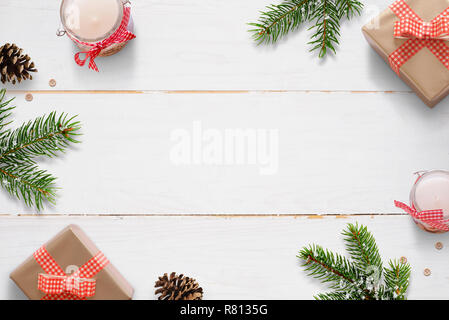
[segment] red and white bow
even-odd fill
[[[56,262],[52,256],[48,252],[44,245],[34,253],[34,258],[46,273],[42,273],[38,275],[38,289],[46,294],[41,300],[84,300],[95,295],[96,285],[96,281],[92,278],[106,266],[109,262],[107,258],[100,252],[97,254],[75,272],[70,275],[66,275],[62,268]]]
[[[418,212],[413,206],[411,207],[399,201],[395,201],[395,206],[403,210],[409,214],[415,219],[420,221],[426,224],[435,229],[442,231],[449,231],[449,220],[443,218],[443,210],[439,209],[435,210],[427,210]]]
[[[414,18],[414,17],[407,16],[402,18],[395,23],[394,34],[395,38],[407,38],[430,39],[449,39],[449,19],[447,16],[443,16],[429,22],[424,22],[423,20]]]
[[[389,61],[392,68],[399,75],[399,69],[410,59],[426,46],[444,66],[449,69],[449,46],[443,41],[449,39],[449,7],[441,13],[430,22],[426,22],[414,12],[414,10],[403,0],[398,0],[389,7],[396,14],[399,19],[395,24],[394,29],[394,37],[407,40],[389,56]]]
[[[122,21],[119,27],[111,36],[104,40],[100,42],[94,44],[80,41],[76,39],[71,37],[72,40],[83,45],[87,46],[92,47],[89,51],[79,52],[75,55],[75,60],[79,66],[83,66],[90,57],[89,65],[89,69],[92,69],[98,72],[98,68],[94,60],[100,53],[104,49],[108,47],[113,44],[122,43],[130,40],[136,38],[134,34],[128,31],[127,28],[129,21],[131,8],[128,6],[124,6],[124,12]],[[84,59],[79,58],[82,53],[86,55]]]

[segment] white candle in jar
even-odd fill
[[[416,183],[412,192],[412,203],[418,211],[442,209],[445,218],[449,218],[449,172],[440,170],[435,170],[424,173]]]
[[[88,41],[93,41],[104,38],[109,33],[117,27],[120,22],[123,6],[121,0],[64,0],[61,9],[61,15],[67,29],[78,38]]]

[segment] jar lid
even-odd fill
[[[122,0],[63,0],[61,4],[60,11],[61,21],[65,30],[73,37],[84,42],[98,42],[104,40],[115,32],[119,27],[123,17],[123,5]]]
[[[422,174],[413,187],[410,194],[410,201],[417,211],[432,210],[442,209],[443,211],[444,218],[449,218],[449,171],[441,170],[431,170]]]

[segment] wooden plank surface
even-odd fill
[[[40,70],[35,80],[20,87],[29,90],[47,90],[50,77],[56,79],[58,90],[315,90],[410,91],[369,46],[361,34],[361,26],[389,5],[392,0],[365,0],[366,8],[363,16],[342,25],[341,45],[337,56],[323,61],[308,52],[310,47],[307,43],[311,34],[306,27],[275,46],[257,46],[251,39],[247,22],[254,22],[264,6],[277,1],[267,0],[230,0],[226,1],[178,0],[163,1],[157,0],[136,0],[132,2],[132,13],[135,22],[137,38],[131,42],[126,49],[114,56],[97,60],[101,72],[97,74],[74,64],[73,55],[78,51],[69,39],[56,37],[55,33],[59,25],[59,0],[1,0],[0,5],[0,21],[23,21],[27,23],[14,23],[14,28],[9,28],[1,40],[14,42],[26,49]]]
[[[279,218],[163,217],[10,217],[0,219],[0,299],[19,299],[24,297],[20,291],[8,277],[9,273],[43,243],[69,223],[79,224],[136,289],[135,299],[154,299],[153,287],[158,275],[171,271],[182,272],[196,278],[204,289],[206,299],[311,299],[314,294],[327,289],[318,282],[306,276],[302,270],[296,255],[301,247],[310,243],[315,243],[344,254],[344,246],[340,233],[347,223],[359,222],[368,226],[375,236],[384,261],[405,256],[413,267],[411,279],[409,299],[449,299],[447,268],[449,253],[447,247],[439,251],[434,248],[435,242],[440,241],[447,245],[447,235],[436,235],[423,232],[406,216],[394,216],[343,218],[328,217],[320,219],[296,218],[289,217]],[[425,277],[422,273],[425,268],[431,269],[431,277]]]
[[[16,125],[41,114],[55,110],[78,114],[83,126],[82,144],[75,146],[62,157],[51,160],[45,159],[40,164],[58,176],[59,196],[57,207],[47,206],[42,213],[113,214],[227,213],[236,214],[292,214],[381,213],[400,212],[393,207],[393,199],[406,200],[414,178],[412,173],[422,169],[447,167],[449,153],[449,109],[440,108],[432,110],[414,104],[409,94],[296,93],[246,94],[149,94],[35,94],[32,102],[26,102],[23,95],[18,95],[14,115]],[[259,156],[253,164],[246,157],[241,165],[237,161],[210,163],[202,156],[207,146],[215,143],[204,135],[206,131],[213,130],[226,141],[225,132],[229,129],[249,130],[255,134],[260,130],[266,133],[271,144],[267,148],[268,162]],[[35,213],[3,192],[0,195],[0,213]],[[188,162],[179,162],[171,156],[181,141],[175,134],[180,131],[192,142],[185,153],[189,156]],[[243,151],[244,155],[259,148],[256,142],[248,138]],[[218,159],[222,160],[229,152],[222,143]],[[198,150],[193,147],[195,140],[200,140]],[[239,150],[236,144],[231,150],[237,154]],[[277,135],[269,135],[270,130],[277,130]],[[274,171],[264,172],[266,167],[272,167]],[[194,161],[195,154],[199,156],[199,162]]]
[[[53,110],[79,115],[83,125],[83,142],[55,160],[42,159],[40,164],[59,177],[57,184],[62,187],[56,208],[47,206],[40,215],[0,191],[0,299],[25,298],[7,277],[14,268],[52,235],[70,223],[77,223],[86,231],[135,287],[137,299],[153,299],[153,282],[159,274],[172,271],[184,272],[197,278],[205,290],[207,299],[307,299],[324,288],[303,273],[295,256],[302,245],[315,242],[335,250],[344,251],[339,233],[348,222],[363,222],[374,232],[384,258],[407,257],[413,268],[409,298],[414,299],[449,298],[446,270],[447,250],[437,251],[434,247],[436,240],[445,243],[447,236],[424,233],[391,205],[394,199],[407,200],[413,172],[424,169],[447,168],[449,153],[449,113],[446,100],[432,110],[427,109],[365,42],[360,30],[362,25],[389,5],[392,0],[367,0],[364,16],[342,26],[341,46],[337,56],[321,61],[307,51],[310,32],[305,28],[273,47],[257,46],[251,41],[246,23],[257,19],[258,12],[273,0],[222,1],[178,0],[133,0],[133,14],[138,38],[117,55],[96,60],[101,70],[98,74],[75,65],[73,59],[76,49],[68,39],[57,37],[59,0],[1,0],[0,21],[7,34],[2,35],[1,42],[15,42],[27,51],[40,69],[34,80],[17,86],[6,85],[9,96],[16,96],[15,125]],[[181,131],[193,138],[196,124],[220,136],[231,129],[277,131],[278,171],[271,175],[261,174],[261,163],[237,165],[187,164],[176,165],[170,156],[176,143],[171,138]],[[29,103],[24,100],[25,92],[33,92],[34,100]],[[266,217],[261,214],[292,214],[296,216]],[[424,267],[433,270],[430,278],[423,275]],[[48,87],[49,79],[56,79],[57,87]],[[156,216],[160,214],[178,214],[172,217]]]

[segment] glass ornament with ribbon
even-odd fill
[[[440,170],[425,171],[417,172],[417,178],[410,192],[410,205],[395,200],[395,206],[403,210],[411,216],[419,227],[426,231],[436,233],[443,233],[449,231],[449,171]]]
[[[66,35],[77,45],[80,50],[75,56],[75,61],[79,66],[83,66],[87,62],[90,69],[98,71],[98,68],[95,62],[95,58],[109,56],[118,52],[125,47],[128,41],[136,37],[133,32],[134,28],[131,12],[130,0],[62,0],[60,8],[60,15],[62,27],[57,32],[58,36]]]

